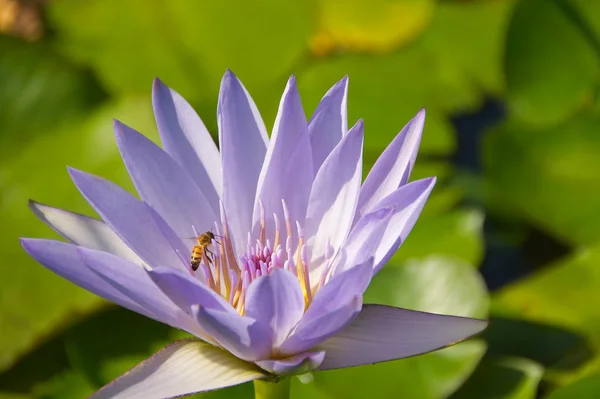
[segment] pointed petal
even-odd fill
[[[190,249],[186,247],[185,243],[183,241],[160,215],[148,204],[144,203],[149,216],[150,216],[168,244],[178,257],[181,263],[170,265],[176,268],[185,271],[191,271],[190,261],[189,259]]]
[[[84,263],[75,245],[51,240],[22,238],[21,243],[24,249],[28,254],[45,267],[58,275],[95,294],[133,311],[162,322],[167,322],[150,310],[145,308],[122,293],[89,269]],[[135,265],[140,269],[142,267]]]
[[[252,217],[257,184],[260,172],[265,156],[268,139],[265,126],[251,97],[236,76],[229,69],[223,77],[219,98],[217,119],[219,128],[219,139],[221,155],[223,189],[222,200],[229,219],[229,226],[239,253],[246,241],[247,233],[251,231]]]
[[[197,327],[192,318],[179,309],[169,298],[165,296],[149,277],[145,269],[130,262],[110,254],[79,247],[78,250],[85,265],[109,284],[124,295],[159,317],[160,321],[175,327],[194,333]]]
[[[385,150],[373,166],[364,183],[361,190],[358,206],[359,214],[363,214],[372,211],[374,206],[382,199],[407,182],[415,162],[420,142],[425,119],[425,110],[421,109],[417,114],[401,131]]]
[[[30,200],[29,205],[30,209],[43,221],[55,231],[70,242],[80,246],[107,252],[139,264],[143,263],[139,256],[128,247],[121,238],[119,238],[107,224],[100,220],[76,213],[46,205]]]
[[[232,386],[257,379],[264,378],[265,374],[252,364],[243,361],[220,349],[197,340],[180,340],[169,345],[95,393],[88,399],[160,399],[177,397]]]
[[[183,169],[165,152],[158,146],[140,133],[115,120],[114,129],[117,143],[124,162],[140,197],[158,212],[180,237],[189,237],[193,235],[193,226],[199,231],[209,230],[217,219],[209,203],[199,187],[195,183],[188,173]]]
[[[219,193],[221,188],[220,157],[218,150],[210,134],[196,112],[183,97],[156,78],[153,85],[152,99],[155,117],[164,150],[185,170],[189,173],[196,183],[200,187],[211,206],[214,213],[218,212]]]
[[[286,270],[282,269],[276,269],[270,274],[259,278],[253,281],[250,285],[247,292],[245,305],[246,315],[257,320],[263,325],[268,326],[272,332],[275,347],[279,346],[285,339],[292,328],[296,325],[303,315],[305,306],[303,294],[297,279],[293,274]]]
[[[297,326],[279,349],[284,353],[297,353],[310,349],[331,336],[344,327],[358,314],[362,306],[362,296],[369,284],[372,274],[372,258],[366,262],[355,266],[332,278],[318,291],[309,307]]]
[[[280,375],[303,374],[309,372],[318,368],[325,358],[325,351],[318,351],[314,352],[301,353],[284,359],[259,361],[255,363],[265,370],[273,374]]]
[[[313,158],[313,169],[315,173],[319,170],[324,160],[338,143],[347,131],[347,106],[348,84],[348,78],[346,75],[342,80],[338,82],[325,94],[314,113],[310,121],[308,126]]]
[[[186,313],[192,314],[192,305],[198,305],[210,309],[214,309],[227,312],[235,313],[235,309],[219,295],[199,281],[194,278],[187,273],[182,271],[170,268],[158,268],[148,271],[149,276],[163,293],[167,296]]]
[[[323,370],[350,367],[404,358],[430,352],[457,343],[483,331],[487,325],[486,321],[475,319],[453,316],[441,315],[379,305],[365,305],[357,318],[347,327],[332,338],[318,347],[326,352],[326,358],[319,369]]]
[[[374,255],[374,273],[378,272],[405,240],[416,222],[435,184],[435,178],[427,178],[404,185],[378,203],[375,210],[363,216],[356,224],[344,245],[344,251],[345,259],[352,260],[352,264],[336,264],[335,274],[354,264],[363,262],[367,256]]]
[[[293,75],[289,80],[282,97],[270,142],[258,182],[258,190],[254,206],[253,227],[257,227],[261,213],[260,202],[262,201],[267,219],[267,227],[268,231],[274,231],[273,213],[282,214],[282,199],[287,205],[292,223],[298,221],[303,224],[306,213],[307,205],[313,178],[312,159],[306,119]]]
[[[270,331],[258,321],[250,317],[240,315],[236,313],[225,312],[196,306],[194,310],[196,318],[202,327],[224,348],[240,359],[251,361],[261,360],[269,357],[271,350],[272,336]]]
[[[362,171],[363,124],[360,120],[342,139],[325,160],[314,181],[310,195],[305,226],[306,237],[310,237],[307,243],[311,249],[310,260],[311,269],[323,264],[327,244],[333,248],[334,254],[340,248],[350,231],[360,190]]]
[[[279,349],[279,353],[287,353],[292,354],[302,352],[314,348],[319,344],[333,336],[349,324],[360,312],[362,308],[362,296],[355,296],[351,301],[340,306],[335,309],[322,313],[316,317],[308,319],[306,323],[302,319],[297,328]]]
[[[106,180],[69,167],[69,172],[73,181],[81,193],[100,216],[124,242],[144,260],[149,266],[158,265],[168,266],[180,264],[179,259],[166,240],[148,213],[145,205],[132,195],[116,185]]]

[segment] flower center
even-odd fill
[[[214,237],[208,245],[205,239],[202,244],[199,234],[195,233],[198,238],[198,245],[194,248],[195,253],[200,253],[201,262],[195,271],[190,265],[190,273],[231,303],[242,316],[245,311],[245,298],[249,285],[253,280],[269,274],[277,268],[285,269],[294,274],[297,278],[304,295],[306,309],[313,299],[309,275],[307,251],[303,230],[300,223],[296,222],[293,228],[285,202],[283,202],[285,229],[281,229],[278,217],[274,214],[274,224],[273,241],[267,237],[266,223],[264,209],[261,203],[261,215],[258,234],[258,238],[253,238],[252,234],[248,233],[248,239],[244,254],[236,257],[233,246],[227,220],[221,220],[222,229],[216,222]],[[324,273],[319,286],[323,284],[326,273]]]

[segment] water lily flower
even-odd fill
[[[270,139],[253,100],[236,76],[228,70],[222,81],[218,105],[219,150],[195,110],[177,93],[156,79],[153,88],[153,106],[163,148],[117,120],[114,127],[118,147],[140,199],[105,179],[72,168],[68,169],[74,183],[102,220],[33,202],[31,209],[69,243],[40,239],[22,239],[23,248],[42,265],[78,285],[121,306],[190,333],[194,338],[174,342],[98,391],[92,398],[168,398],[216,389],[251,381],[276,381],[289,375],[375,363],[417,355],[453,344],[480,332],[487,323],[481,320],[428,313],[380,305],[363,305],[362,297],[370,281],[405,240],[416,221],[434,185],[435,177],[410,182],[426,114],[422,110],[404,127],[379,158],[362,184],[363,121],[347,129],[347,77],[328,90],[308,123],[302,107],[294,76],[286,84]],[[197,262],[189,260],[193,251]]]

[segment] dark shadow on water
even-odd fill
[[[535,323],[523,320],[492,316],[488,329],[482,334],[488,345],[487,356],[512,356],[530,359],[549,369],[564,371],[576,370],[595,356],[592,344],[583,336],[575,332],[551,325]]]
[[[571,251],[570,247],[556,238],[538,229],[527,221],[517,219],[508,221],[490,211],[483,202],[484,195],[480,192],[484,185],[479,183],[485,178],[484,164],[482,157],[482,140],[492,127],[502,122],[508,116],[506,106],[499,100],[490,98],[485,101],[481,108],[473,112],[455,115],[450,119],[457,133],[457,150],[452,161],[457,169],[457,175],[466,175],[478,182],[475,190],[466,189],[467,195],[462,204],[469,206],[483,207],[486,214],[484,229],[485,255],[480,270],[489,289],[493,291],[526,275],[566,255]]]

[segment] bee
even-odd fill
[[[193,247],[190,259],[190,264],[193,271],[197,270],[200,264],[203,259],[205,260],[207,265],[213,263],[214,255],[212,251],[208,248],[212,243],[215,238],[215,233],[208,231],[196,237],[197,243],[198,244]]]

